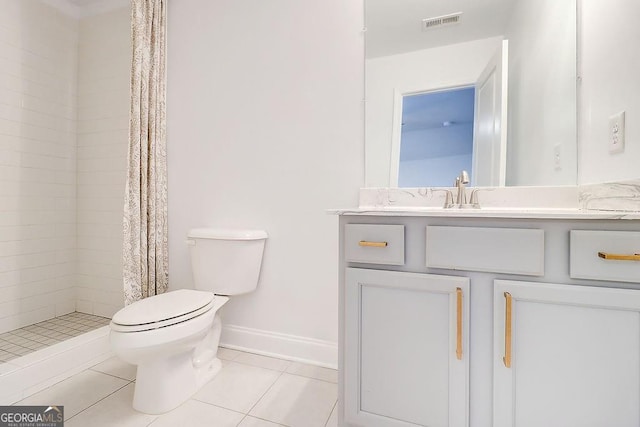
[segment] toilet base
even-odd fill
[[[192,362],[192,352],[176,355],[170,359],[138,366],[133,403],[133,408],[138,411],[149,414],[161,414],[172,410],[179,406],[194,395],[201,387],[215,377],[222,367],[221,361],[216,357],[200,369],[194,369]]]
[[[216,356],[221,330],[221,323],[219,314],[215,314],[212,327],[206,336],[195,349],[175,354],[164,358],[152,360],[138,365],[133,403],[133,408],[138,411],[149,414],[161,414],[176,408],[190,398],[205,384],[212,380],[222,368],[222,363]]]

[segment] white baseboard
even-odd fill
[[[223,325],[221,340],[221,346],[228,348],[294,361],[330,368],[337,369],[338,351],[337,343],[309,338],[232,325]]]

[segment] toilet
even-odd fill
[[[267,232],[259,230],[193,229],[188,232],[188,239],[195,290],[181,289],[150,297],[133,303],[123,308],[114,315],[110,324],[110,340],[113,351],[120,359],[137,366],[137,371],[133,407],[140,412],[151,414],[159,414],[172,410],[188,399],[217,374],[221,367],[217,352],[221,331],[221,322],[218,310],[228,301],[230,296],[244,294],[255,290],[258,282]]]

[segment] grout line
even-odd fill
[[[265,396],[273,387],[277,381],[281,378],[284,373],[285,372],[281,372],[280,374],[275,380],[267,389],[262,395],[256,402],[249,410],[247,413],[248,416],[250,413],[255,407]],[[266,420],[269,421],[271,420]]]
[[[64,422],[66,422],[73,418],[82,413],[101,402],[105,399],[121,390],[131,384],[131,382],[127,382],[129,383],[125,384],[116,390],[103,397],[103,398],[94,403],[80,411],[68,419],[65,419]]]
[[[223,360],[230,361],[234,361],[236,358],[240,356],[241,352],[235,350],[229,349],[228,349],[225,347],[220,347],[218,348],[223,348],[227,350],[229,350],[233,352],[237,352],[239,354],[236,354],[233,358],[229,359],[220,359]],[[215,357],[221,358],[218,355]]]
[[[109,373],[93,369],[93,367],[98,366],[96,365],[93,366],[86,369],[91,371],[94,372],[106,375],[119,379],[127,381],[130,383],[131,383],[135,382],[135,378],[134,380],[128,379],[130,378],[125,378]]]
[[[251,353],[237,350],[233,350],[241,353],[237,355],[232,359],[222,359],[228,362],[232,362],[248,366],[256,367],[274,371],[305,378],[324,382],[332,384],[338,384],[335,382],[319,378],[307,376],[301,374],[289,372],[287,371],[294,362],[283,359],[267,356],[260,355],[255,353]],[[275,369],[236,360],[243,353],[258,356],[289,362],[288,366],[283,370]],[[331,368],[317,367],[319,368],[337,371],[337,370]],[[297,362],[304,365],[308,365],[301,362]],[[308,366],[314,366],[313,364]]]
[[[280,374],[258,399],[256,401],[246,413],[240,412],[239,411],[213,404],[208,402],[202,401],[194,397],[191,398],[191,399],[214,406],[215,406],[238,413],[245,415],[240,422],[241,422],[248,416],[251,411],[269,391],[273,386],[280,378],[284,373],[283,371],[276,371],[272,369],[270,371],[280,372]],[[267,421],[278,424],[274,421],[263,419]],[[243,364],[246,366],[250,366],[255,367],[257,366]],[[259,418],[258,416],[254,418]]]
[[[75,337],[99,328],[101,320],[95,320],[92,318],[101,318],[101,316],[90,315],[91,318],[79,315],[78,312],[72,312],[6,332],[11,336],[24,342],[16,343],[0,338],[0,341],[2,350],[14,356],[5,362],[21,357],[63,341],[67,339]],[[90,320],[97,323],[90,325],[82,324],[81,321]],[[18,347],[13,351],[4,349],[10,346]],[[46,339],[56,341],[51,343],[45,343]],[[27,335],[20,335],[17,333],[26,333]],[[28,346],[37,346],[37,348],[32,348]],[[32,327],[38,328],[34,331]],[[51,335],[56,335],[55,339]],[[3,344],[8,342],[8,346]],[[83,329],[76,329],[78,327]]]
[[[247,415],[248,418],[249,416],[253,418],[268,422],[275,425],[280,426],[286,427],[290,427],[289,425],[283,424],[273,421],[263,418],[253,415]]]
[[[240,414],[245,416],[248,414],[243,413],[243,412],[225,407],[208,402],[196,399],[197,398],[191,397],[193,398],[188,399],[188,401],[191,400],[201,403],[216,407],[222,409]],[[187,402],[185,400],[185,402],[183,404]]]
[[[337,398],[336,401],[333,406],[325,423],[325,427],[329,426],[328,425],[328,423],[331,418],[331,416],[336,409],[338,401],[337,402]]]
[[[295,373],[288,372],[284,371],[286,372],[282,372],[289,375],[296,376],[309,379],[315,380],[331,384],[337,385],[337,382],[334,382],[327,380],[314,377],[307,376]]]
[[[274,424],[278,426],[289,427],[291,427],[285,424],[284,424],[269,420],[268,419],[259,417],[255,415],[248,415],[247,413],[247,417],[251,417]]]

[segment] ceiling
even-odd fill
[[[473,123],[474,119],[474,111],[475,87],[468,87],[466,88],[459,88],[442,91],[403,96],[402,123],[402,131],[405,132],[437,128],[466,123]]]
[[[412,95],[403,97],[402,126],[400,161],[429,158],[446,157],[455,155],[470,154],[472,149],[475,93],[474,87],[468,87],[436,92]]]
[[[366,40],[366,57],[370,58],[390,55],[496,36],[503,35],[515,0],[365,0]],[[463,12],[461,21],[454,25],[422,31],[422,19]]]

